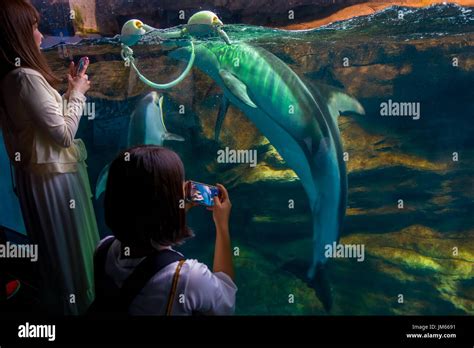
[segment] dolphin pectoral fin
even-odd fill
[[[165,132],[162,137],[163,141],[165,140],[172,141],[185,141],[185,140],[182,136],[168,132],[166,129],[166,128],[163,117],[163,96],[161,95],[158,100],[159,109],[161,110],[161,116],[160,120],[162,124],[162,126],[165,131]]]
[[[248,94],[246,85],[231,73],[225,70],[219,70],[219,74],[227,88],[240,100],[244,103],[250,106],[250,107],[257,108],[256,104],[252,101]]]
[[[107,164],[102,170],[99,175],[96,185],[95,194],[95,200],[99,199],[100,195],[105,191],[107,181],[109,172],[110,164]]]
[[[182,137],[178,135],[171,133],[168,132],[164,134],[163,139],[163,140],[174,141],[184,141],[186,140]]]
[[[222,98],[216,121],[215,130],[215,141],[217,142],[219,139],[220,134],[223,123],[229,107],[229,101],[223,94]]]
[[[313,149],[313,141],[311,137],[307,137],[303,139],[303,141],[306,146],[306,147],[310,154],[312,153]]]
[[[330,139],[327,137],[322,138],[319,142],[320,143],[315,142],[311,137],[307,137],[303,139],[303,143],[305,144],[307,150],[310,155],[315,156],[315,163],[317,164],[322,160],[323,160],[329,151],[330,151],[331,145]]]

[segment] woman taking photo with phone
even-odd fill
[[[97,300],[90,312],[106,314],[111,312],[134,315],[231,315],[234,311],[237,288],[233,280],[234,276],[229,226],[231,203],[226,188],[218,183],[219,195],[214,197],[214,206],[206,208],[212,211],[216,231],[214,257],[212,271],[204,264],[194,259],[187,259],[172,249],[193,235],[186,224],[186,212],[192,205],[185,205],[185,187],[183,163],[176,153],[163,147],[151,145],[144,145],[125,150],[111,163],[106,187],[104,203],[105,222],[115,235],[106,238],[101,242],[95,255]]]
[[[80,139],[74,139],[86,99],[84,95],[91,87],[86,74],[88,61],[81,71],[76,72],[72,62],[68,76],[68,90],[63,97],[53,88],[59,81],[52,72],[40,50],[43,35],[38,30],[39,14],[28,0],[3,0],[0,9],[0,106],[0,122],[7,150],[13,166],[17,192],[28,236],[33,244],[37,244],[39,253],[37,273],[41,303],[48,312],[56,314],[79,314],[85,311],[94,298],[93,277],[93,253],[99,239],[96,221],[92,205],[90,188],[85,161],[87,156],[84,144]],[[63,108],[65,101],[68,106]]]

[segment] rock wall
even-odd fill
[[[55,34],[60,30],[71,33],[73,26],[76,31],[97,32],[103,35],[116,35],[125,21],[133,17],[137,17],[157,27],[168,27],[185,23],[190,16],[198,10],[207,9],[217,12],[225,23],[244,23],[257,25],[276,26],[288,25],[289,10],[294,10],[294,17],[291,21],[300,22],[325,17],[346,6],[365,2],[365,0],[295,0],[291,1],[281,0],[276,1],[258,0],[190,0],[179,1],[161,0],[58,0],[51,1],[39,0],[32,0],[33,4],[41,13],[44,20],[42,24],[43,31],[47,34]],[[70,13],[72,9],[76,9],[76,20],[69,19]]]
[[[75,28],[81,32],[94,32],[98,31],[99,27],[97,21],[98,16],[96,11],[97,7],[96,0],[69,0],[69,5],[70,9],[74,11],[74,17]]]
[[[417,6],[425,6],[440,2],[439,0],[302,0],[276,0],[272,1],[262,0],[186,0],[180,1],[158,0],[31,0],[42,15],[43,19],[41,27],[43,33],[50,35],[59,35],[60,31],[65,35],[72,35],[76,32],[81,33],[98,33],[105,36],[112,36],[120,32],[122,24],[130,18],[139,18],[156,27],[163,28],[184,24],[191,15],[197,11],[206,9],[214,11],[221,17],[224,23],[240,23],[276,27],[283,27],[287,29],[305,29],[317,27],[334,21],[346,19],[356,16],[369,14],[392,5]],[[448,0],[466,6],[474,6],[474,0]],[[74,11],[74,18],[71,18],[71,11]]]

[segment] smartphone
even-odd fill
[[[88,60],[88,57],[83,57],[79,60],[76,71],[76,76],[83,70],[85,65]]]
[[[187,181],[185,192],[186,196],[186,201],[199,204],[208,207],[214,206],[214,197],[219,196],[219,191],[218,187],[197,182],[193,181]]]

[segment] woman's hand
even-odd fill
[[[219,188],[219,197],[214,197],[214,206],[207,209],[213,211],[213,217],[216,227],[216,236],[213,267],[213,272],[222,272],[228,275],[231,279],[235,279],[233,265],[231,243],[228,224],[231,210],[231,204],[228,193],[224,186],[220,184],[215,185]]]
[[[228,229],[229,218],[232,205],[227,191],[225,187],[220,184],[215,185],[219,188],[220,193],[218,197],[214,197],[214,206],[206,208],[209,210],[213,211],[213,218],[217,229],[220,230],[224,229]]]
[[[68,100],[70,93],[74,90],[83,94],[85,94],[90,88],[90,82],[86,73],[87,69],[89,65],[89,60],[86,60],[84,67],[76,75],[76,71],[74,62],[71,62],[69,68],[69,74],[67,75],[68,79],[68,89],[65,95]]]
[[[185,201],[185,212],[187,212],[192,208],[198,205],[198,204],[193,202]],[[187,193],[190,188],[190,183],[189,181],[185,181],[184,186],[183,184],[184,197],[188,196],[187,195]]]
[[[187,212],[192,208],[198,205],[197,203],[190,202],[186,202],[185,205],[185,211]]]

